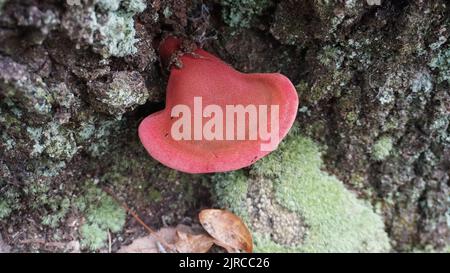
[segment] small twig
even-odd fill
[[[112,244],[111,235],[110,231],[108,229],[108,253],[111,253]]]
[[[107,188],[103,188],[104,191],[108,194],[120,204],[121,204],[124,209],[140,224],[148,231],[148,233],[154,237],[166,248],[171,250],[175,252],[176,250],[174,247],[169,244],[162,238],[151,228],[147,225],[145,223],[132,209],[128,207],[128,205],[120,200]]]

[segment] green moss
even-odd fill
[[[288,251],[290,251],[285,247],[272,241],[270,237],[266,234],[258,233],[257,232],[252,234],[253,240],[255,247],[254,251],[258,253],[284,253]]]
[[[104,229],[108,229],[113,232],[117,232],[120,231],[125,222],[125,213],[123,209],[117,205],[115,201],[111,198],[106,196],[101,198],[100,203],[93,207],[91,206],[86,213],[86,217],[89,222],[96,223],[100,227]]]
[[[232,27],[249,27],[253,18],[262,14],[262,12],[272,4],[270,0],[220,0],[223,7],[222,16],[226,24]]]
[[[162,197],[161,192],[156,189],[151,187],[150,189],[149,187],[148,194],[148,198],[153,201],[156,202],[158,202],[162,200]]]
[[[349,124],[353,124],[358,121],[358,117],[359,117],[358,113],[354,112],[356,111],[351,111],[346,114],[346,120]]]
[[[68,213],[70,210],[71,206],[71,202],[69,198],[68,197],[64,197],[61,201],[59,199],[57,202],[53,202],[51,203],[51,207],[52,213],[47,214],[42,217],[42,224],[54,228],[56,228],[58,225],[64,218]]]
[[[367,187],[366,183],[366,179],[363,173],[353,172],[355,173],[352,173],[350,178],[349,185],[353,188],[351,189],[356,189],[359,193],[363,194],[366,196],[373,196],[373,189],[369,187]]]
[[[301,213],[309,227],[309,232],[304,243],[297,250],[309,252],[321,252],[374,251],[380,251],[387,250],[389,245],[388,239],[383,229],[383,223],[380,217],[373,212],[369,206],[356,199],[355,195],[345,189],[344,185],[333,176],[321,171],[322,163],[320,152],[316,144],[307,138],[299,137],[290,137],[274,155],[257,163],[256,170],[263,175],[272,177],[276,179],[275,188],[277,201],[284,206],[294,211]],[[277,171],[282,167],[283,171]]]
[[[41,180],[34,181],[30,183],[24,188],[24,192],[27,197],[34,200],[31,205],[33,209],[38,209],[43,206],[52,205],[53,205],[53,203],[51,199],[50,201],[49,195],[50,187],[48,181],[46,180],[41,179]]]
[[[86,191],[84,195],[80,197],[77,201],[77,206],[80,210],[84,211],[85,216],[88,222],[97,224],[100,228],[107,229],[111,230],[112,232],[116,232],[120,231],[125,221],[125,213],[124,209],[120,206],[108,195],[99,188],[92,184],[88,183],[85,189]]]
[[[378,140],[375,143],[372,147],[372,158],[378,161],[382,161],[383,160],[389,156],[393,148],[393,142],[392,138],[385,136],[383,137],[382,137]]]
[[[5,165],[0,164],[0,190],[1,188],[0,197],[0,220],[6,219],[11,216],[13,212],[21,208],[20,197],[19,190],[15,187],[8,187],[8,184],[4,181],[11,175]]]
[[[95,186],[92,182],[88,182],[85,187],[85,194],[76,200],[76,207],[84,213],[86,221],[83,225],[80,231],[83,246],[93,250],[101,247],[106,239],[106,235],[108,231],[115,232],[119,232],[125,223],[126,215],[124,209],[117,204],[114,199],[113,199],[99,188]]]
[[[6,201],[7,200],[0,200],[0,220],[5,218],[9,216],[12,211],[12,210],[9,205]]]
[[[85,224],[81,227],[80,231],[80,235],[82,236],[81,244],[91,250],[96,250],[105,246],[105,241],[107,240],[107,236],[108,236],[107,230],[101,228],[96,224]]]
[[[239,215],[243,218],[248,218],[247,212],[245,208],[248,188],[247,178],[243,171],[235,171],[235,172],[215,174],[212,179],[214,186],[214,193],[218,196],[217,200],[218,207],[233,208],[233,212]]]
[[[381,217],[374,213],[370,206],[357,199],[354,194],[346,189],[341,181],[321,170],[322,166],[321,154],[318,146],[311,139],[300,136],[291,135],[281,144],[278,150],[254,164],[250,173],[254,179],[269,179],[273,182],[275,199],[280,205],[301,216],[308,230],[303,241],[295,246],[282,245],[273,241],[268,234],[263,235],[257,230],[253,230],[255,235],[255,251],[260,252],[274,251],[279,252],[354,252],[387,251],[389,247],[389,242]],[[243,203],[225,203],[233,209],[241,207]],[[218,195],[219,200],[226,200],[230,198],[227,194],[223,199],[221,194],[228,191],[221,190]],[[226,176],[230,187],[234,185],[232,181],[234,174]],[[244,195],[240,191],[238,197]],[[238,181],[243,178],[240,175]]]
[[[116,134],[122,130],[122,125],[124,124],[124,120],[109,119],[99,119],[91,117],[87,120],[82,122],[78,131],[75,135],[77,142],[81,143],[85,143],[83,146],[91,156],[95,157],[99,157],[109,150],[111,143],[111,134],[115,133]]]
[[[25,201],[29,204],[27,208],[29,212],[39,216],[42,225],[53,228],[57,228],[60,223],[64,221],[65,217],[69,214],[72,208],[72,198],[66,191],[70,192],[71,191],[70,187],[62,184],[59,184],[56,188],[51,180],[57,176],[62,168],[59,164],[47,161],[42,161],[36,167],[35,174],[38,179],[34,178],[27,179],[25,185],[21,190],[20,194],[13,191],[9,193],[9,197],[8,199],[10,204],[16,204],[16,210],[21,202]],[[15,199],[15,203],[11,202]]]

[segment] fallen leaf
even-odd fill
[[[177,251],[181,253],[206,253],[213,246],[214,242],[213,238],[206,234],[196,234],[198,235],[186,233],[182,231],[177,231],[178,240],[175,244]]]
[[[167,227],[161,229],[154,234],[135,239],[130,245],[121,247],[118,251],[120,253],[159,253],[174,252],[170,249],[166,249],[161,243],[159,239],[163,240],[177,252],[182,253],[205,253],[211,248],[214,243],[214,239],[206,234],[194,234],[190,227],[181,224],[176,227]]]
[[[200,212],[199,217],[200,222],[203,227],[215,240],[216,244],[225,248],[229,252],[236,252],[236,250],[242,250],[246,252],[251,253],[253,249],[252,235],[242,220],[234,214],[226,210],[214,209],[205,209]]]
[[[160,243],[158,237],[166,241],[169,245],[173,245],[176,240],[176,233],[177,229],[172,227],[163,228],[156,232],[156,236],[150,235],[143,237],[135,239],[131,244],[126,246],[122,246],[118,251],[120,253],[158,253],[167,252],[168,250],[162,247]]]

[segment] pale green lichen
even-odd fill
[[[26,129],[30,139],[31,140],[33,144],[30,156],[38,156],[43,152],[44,148],[41,144],[40,141],[40,140],[42,136],[42,128],[39,127],[35,128],[31,127],[27,127],[27,129]]]
[[[450,47],[446,49],[439,52],[438,55],[433,58],[432,59],[429,63],[429,65],[433,70],[437,70],[439,74],[438,77],[438,82],[441,83],[445,81],[447,81],[450,85]]]
[[[42,158],[36,166],[35,173],[37,176],[41,176],[47,178],[53,178],[59,175],[67,166],[65,162],[66,161],[50,160],[49,160]]]
[[[364,67],[367,68],[372,64],[372,54],[370,50],[362,50],[365,48],[369,47],[373,41],[372,39],[363,39],[359,40],[349,39],[348,42],[348,49],[351,50],[348,54],[347,52],[348,58],[357,62]]]
[[[123,8],[119,9],[118,8],[114,9],[114,12],[109,12],[107,20],[97,28],[101,36],[100,44],[104,46],[99,52],[105,57],[114,56],[119,57],[123,57],[137,52],[137,49],[134,44],[138,41],[135,37],[136,32],[134,28],[134,21],[133,16],[137,13],[144,11],[146,7],[145,1],[139,0],[127,0],[125,1],[111,1],[114,2],[119,2],[119,4],[115,3],[112,8],[114,8],[121,3]]]
[[[393,148],[393,142],[392,138],[387,136],[383,136],[375,142],[375,143],[372,147],[372,158],[378,161],[381,161],[387,158],[390,154]]]
[[[45,151],[49,156],[51,158],[55,159],[70,160],[77,151],[78,147],[75,141],[73,132],[61,126],[58,123],[50,122],[43,133]]]
[[[328,45],[324,47],[323,47],[317,58],[318,58],[319,62],[324,65],[331,68],[332,69],[339,70],[342,66],[345,57],[344,52],[337,47],[333,47]]]
[[[376,214],[369,205],[360,200],[351,192],[346,189],[341,181],[321,170],[322,166],[321,154],[317,145],[311,139],[294,135],[287,138],[274,153],[259,161],[252,167],[251,172],[253,179],[267,178],[273,181],[275,199],[280,205],[301,216],[307,229],[304,240],[295,246],[287,246],[274,242],[269,234],[262,234],[257,230],[253,230],[255,237],[255,250],[259,252],[377,252],[390,250],[389,241],[381,217]],[[230,209],[240,211],[243,202],[228,204]],[[235,175],[230,175],[221,179],[231,182]],[[242,186],[242,192],[237,193],[238,198],[247,194]],[[225,200],[230,199],[229,195],[225,193]],[[219,191],[218,200],[222,199]]]
[[[81,102],[81,101],[67,85],[66,83],[58,83],[60,84],[51,85],[50,90],[51,93],[54,99],[54,103],[64,110],[69,112],[70,111],[74,109],[79,109]]]
[[[416,94],[422,92],[426,94],[430,93],[433,89],[432,77],[431,76],[428,72],[421,72],[423,71],[416,73],[411,81],[411,88],[412,92]]]
[[[122,57],[136,53],[138,51],[134,44],[138,41],[135,37],[134,21],[133,16],[146,9],[146,3],[142,0],[126,0],[122,1],[118,0],[111,1],[97,0],[94,5],[76,9],[65,15],[68,17],[64,22],[63,26],[68,32],[70,36],[80,44],[86,43],[92,45],[95,52],[99,53],[105,58],[113,56],[118,57]]]
[[[134,110],[138,105],[142,105],[147,101],[149,94],[145,86],[145,80],[138,72],[131,72],[121,71],[119,72],[115,72],[111,77],[111,79],[106,82],[95,81],[89,84],[89,92],[93,106],[95,106],[96,110],[114,115],[119,116],[128,111]]]
[[[123,0],[95,0],[96,6],[105,11],[115,11],[119,8],[122,1]]]
[[[146,8],[147,7],[146,2],[145,0],[123,0],[123,5],[127,10],[128,11],[134,13],[138,13],[143,12]]]
[[[378,101],[383,105],[391,104],[395,99],[394,89],[393,88],[389,88],[381,87],[377,96]]]
[[[0,57],[0,61],[2,61],[4,66],[4,73],[0,75],[0,86],[6,104],[11,107],[14,106],[20,106],[21,109],[31,114],[30,119],[43,118],[48,118],[52,112],[52,104],[54,100],[47,86],[41,77],[29,73],[26,67],[13,61],[12,59]]]
[[[73,132],[65,128],[56,122],[49,122],[46,126],[33,128],[34,127],[27,127],[27,132],[29,136],[33,143],[33,148],[31,152],[31,156],[38,156],[44,153],[53,159],[62,160],[70,160],[78,150],[77,144],[76,144]]]
[[[144,0],[96,0],[96,6],[105,11],[116,11],[121,7],[122,7],[129,12],[135,13],[142,12],[146,9],[146,4]]]
[[[96,127],[95,126],[93,121],[92,120],[90,121],[84,121],[80,123],[80,129],[76,135],[77,139],[80,139],[80,141],[87,141],[94,135]]]
[[[173,13],[172,12],[170,8],[170,7],[167,6],[163,11],[163,14],[165,18],[170,18],[170,15],[171,17]]]
[[[134,44],[138,41],[135,37],[136,31],[135,33],[134,25],[133,14],[124,12],[117,12],[115,13],[110,13],[107,19],[104,24],[100,25],[98,29],[102,38],[101,38],[99,42],[102,46],[99,50],[99,53],[103,55],[106,58],[110,56],[122,57],[133,54],[137,52],[137,49]]]
[[[273,3],[269,0],[220,0],[223,7],[222,14],[225,23],[232,27],[249,27],[252,20],[257,16],[261,15],[264,10],[269,7]]]
[[[410,83],[411,85],[411,89],[412,93],[406,98],[409,103],[416,103],[417,106],[423,107],[427,104],[432,93],[434,89],[432,77],[428,71],[417,71],[413,76]]]
[[[396,96],[397,92],[401,89],[403,85],[412,84],[407,80],[412,76],[405,70],[399,69],[395,71],[387,71],[386,76],[387,74],[384,84],[378,88],[378,93],[376,97],[382,106],[392,106],[396,100]]]
[[[448,112],[440,116],[436,117],[432,122],[430,128],[438,133],[438,140],[439,138],[442,143],[449,143],[450,145],[450,133],[448,129],[449,127],[450,129],[450,113]]]

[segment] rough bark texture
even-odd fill
[[[136,210],[148,224],[157,227],[181,223],[195,224],[199,208],[216,206],[227,207],[244,217],[254,233],[258,251],[381,251],[444,250],[449,242],[450,107],[450,7],[446,0],[358,0],[336,1],[304,0],[259,1],[133,0],[20,0],[16,1],[0,0],[0,251],[106,251],[109,232],[113,251],[146,232],[104,191],[105,187]],[[187,175],[165,168],[149,157],[139,142],[136,132],[140,119],[164,107],[166,70],[160,66],[156,45],[167,34],[175,34],[200,44],[243,72],[280,72],[288,76],[297,87],[301,102],[295,131],[274,155],[245,170],[223,175]],[[342,243],[334,233],[353,227],[346,215],[350,210],[355,214],[355,241]],[[307,199],[309,195],[338,203],[343,209],[319,208]],[[311,192],[290,190],[300,185],[307,187],[316,180],[319,187]],[[314,228],[334,225],[332,230]],[[334,220],[323,224],[321,218]]]

